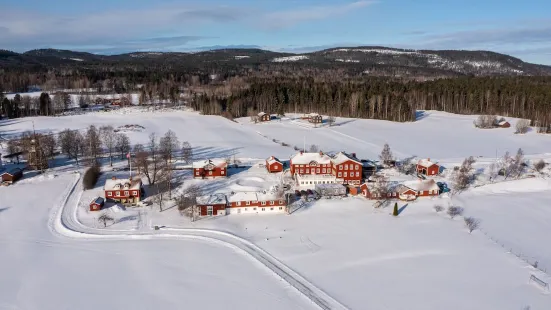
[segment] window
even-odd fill
[[[309,174],[310,173],[310,169],[307,168],[305,172],[307,174]]]
[[[120,192],[118,191],[116,191],[115,195],[118,196],[120,196]]]
[[[273,207],[269,209],[272,211],[275,209]]]
[[[344,172],[344,175],[342,176],[347,177],[347,172]]]
[[[324,174],[326,173],[326,169],[324,167],[322,170],[323,175]]]
[[[133,191],[133,195],[136,196],[138,195],[138,191]]]
[[[343,169],[343,165],[339,165],[339,168],[337,169],[342,170]]]
[[[246,205],[250,205],[251,202],[250,201],[246,201]]]
[[[356,172],[356,177],[360,177],[360,172]]]
[[[342,173],[340,171],[338,174],[338,177],[342,177]]]
[[[249,209],[245,208],[244,210],[247,211]]]
[[[348,164],[347,164],[345,165],[344,166],[344,170],[348,170]]]
[[[240,206],[241,204],[240,200],[239,202],[238,200],[236,203],[236,206]]]
[[[112,192],[108,192],[107,195],[108,197],[112,197]]]
[[[279,210],[283,210],[283,208],[281,207],[279,207]]]
[[[262,205],[266,205],[266,201],[262,201],[261,204]]]
[[[221,175],[224,175],[225,173],[225,171],[223,169],[221,172]]]
[[[274,205],[274,201],[270,201],[270,205]]]
[[[304,172],[304,170],[302,169],[300,169],[300,174],[303,174]]]
[[[256,206],[254,209],[253,207],[253,211],[256,211],[257,210]]]
[[[285,202],[283,200],[279,200],[279,204],[281,205]]]
[[[265,208],[260,209],[263,211],[265,211]]]
[[[421,195],[423,194],[423,191],[419,191],[418,194]]]
[[[317,168],[316,171],[318,174],[322,171],[321,170],[320,168]]]
[[[196,176],[199,176],[200,174],[200,172],[198,171],[196,171]]]
[[[212,175],[212,171],[209,171],[209,175]]]

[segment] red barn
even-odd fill
[[[207,160],[199,161],[192,163],[194,178],[208,178],[227,177],[227,162],[223,159],[209,159]]]
[[[415,192],[418,197],[423,197],[438,196],[440,191],[440,189],[436,183],[433,179],[428,179],[430,180],[423,180],[404,182],[404,186]]]
[[[269,173],[283,172],[283,163],[279,160],[273,156],[272,156],[266,160],[266,167]]]
[[[498,127],[503,128],[510,128],[511,126],[512,125],[508,122],[504,120],[497,123],[497,125]]]
[[[11,184],[22,178],[23,174],[22,169],[18,168],[14,168],[12,169],[4,172],[0,174],[2,183]]]
[[[292,175],[299,174],[303,175],[320,174],[326,175],[327,174],[331,174],[332,169],[332,165],[331,158],[327,155],[322,152],[316,153],[308,153],[300,152],[292,157],[290,160],[290,169]]]
[[[88,210],[93,211],[97,211],[101,210],[101,209],[104,205],[105,199],[101,197],[98,197],[91,201],[89,207],[91,208]]]
[[[362,178],[362,169],[363,165],[361,161],[356,158],[355,154],[349,154],[341,152],[332,158],[332,174],[336,176],[338,179],[342,179],[344,184],[360,185]]]
[[[420,174],[428,176],[434,176],[439,174],[440,170],[440,166],[430,161],[430,158],[426,159],[422,159],[418,161],[417,166],[417,173]]]
[[[141,179],[118,179],[114,176],[112,179],[106,180],[104,187],[105,194],[105,198],[111,200],[123,203],[130,203],[128,204],[136,203],[140,201],[142,197],[142,183]]]
[[[258,120],[259,122],[263,122],[270,121],[271,119],[271,115],[269,113],[261,112],[258,115]]]
[[[214,195],[198,197],[197,200],[197,206],[199,210],[200,216],[215,216],[226,215],[226,211],[227,201],[225,194],[212,194]]]

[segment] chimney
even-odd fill
[[[303,155],[303,150],[301,150],[300,153],[300,155]]]
[[[274,160],[274,156],[271,156],[271,160]]]
[[[428,158],[427,161],[430,162],[430,158]]]
[[[323,156],[323,152],[321,150],[319,153],[320,156]]]
[[[356,158],[356,153],[352,153],[352,157]]]
[[[112,176],[112,180],[116,180],[117,179],[116,176]]]

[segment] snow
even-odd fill
[[[305,152],[301,153],[299,152],[290,158],[293,165],[299,164],[302,165],[307,165],[311,163],[311,162],[315,162],[319,165],[326,165],[331,163],[331,158],[326,154],[315,152],[317,153],[311,153]]]
[[[223,204],[226,204],[227,200],[226,199],[226,195],[222,194],[218,193],[220,194],[216,194],[205,196],[197,197],[197,203],[201,205]]]
[[[238,202],[244,202],[249,201],[254,202],[258,201],[257,195],[256,192],[234,192],[230,194],[229,194],[227,198],[229,203]]]
[[[118,179],[107,179],[105,182],[104,189],[107,190],[117,190],[119,189],[138,190],[140,189],[142,185],[142,181],[139,179],[129,180],[131,179],[120,179],[116,178]]]
[[[343,152],[339,152],[338,154],[333,157],[332,161],[334,165],[339,165],[348,161],[353,161],[361,165],[362,163],[356,158],[355,158],[350,154],[345,153]]]
[[[434,163],[428,159],[420,159],[417,164],[420,166],[428,168],[436,164]]]
[[[71,60],[81,62],[85,60],[78,58],[68,58]]]
[[[243,59],[250,58],[250,56],[245,56],[247,55],[243,56],[234,56],[235,59]]]
[[[430,179],[431,180],[426,180],[408,181],[403,183],[404,186],[413,190],[417,192],[424,191],[439,191],[439,187],[438,186],[434,180]]]
[[[223,167],[227,165],[227,163],[225,159],[209,159],[205,160],[197,161],[193,162],[192,167],[195,169],[199,169],[203,168],[208,165],[211,164],[214,166],[219,167]]]
[[[386,54],[395,55],[410,54],[421,55],[421,54],[415,51],[402,51],[398,50],[380,49],[375,49],[368,48],[364,49],[338,49],[331,51],[334,52],[356,52],[373,53]]]
[[[281,161],[277,158],[273,156],[272,156],[266,160],[269,165],[271,165],[275,163],[281,163]]]
[[[358,63],[360,62],[359,60],[349,59],[335,59],[335,61],[340,62],[354,63]]]
[[[293,56],[279,57],[272,59],[272,62],[291,62],[296,61],[309,59],[309,57],[304,55],[295,55]]]

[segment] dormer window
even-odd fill
[[[309,164],[309,166],[315,167],[319,165],[318,164],[316,161],[311,161]]]

